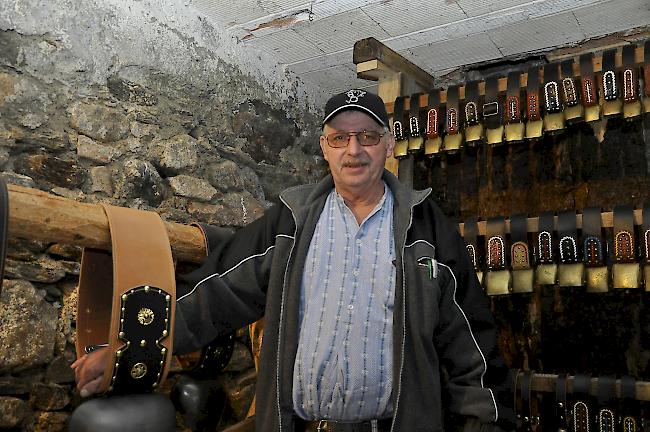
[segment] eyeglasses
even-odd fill
[[[380,140],[385,134],[374,131],[364,131],[338,132],[327,134],[326,138],[329,145],[334,148],[341,148],[347,146],[351,137],[354,135],[362,146],[374,146],[378,144]]]

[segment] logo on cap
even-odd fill
[[[359,98],[365,96],[366,92],[361,90],[350,90],[345,94],[349,97],[348,98],[345,103],[355,103],[359,101]]]

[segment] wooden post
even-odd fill
[[[393,103],[398,96],[433,88],[435,78],[374,38],[366,38],[355,43],[353,53],[353,61],[357,66],[357,76],[362,79],[378,81],[378,95],[387,103]],[[411,155],[398,161],[392,156],[386,161],[386,168],[398,177],[404,183],[411,187],[413,182],[414,157]]]
[[[49,242],[54,242],[101,249],[110,250],[111,245],[108,221],[103,209],[100,205],[79,202],[47,193],[39,190],[8,184],[9,198],[9,221],[8,232],[10,237]],[[199,263],[206,255],[204,240],[200,228],[176,223],[165,222],[174,258],[180,261]]]

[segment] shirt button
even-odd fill
[[[349,305],[348,308],[351,312],[354,308],[354,306],[353,305]]]
[[[353,272],[354,277],[355,276],[359,276],[360,273],[358,269],[357,271],[356,268]]]
[[[356,241],[357,245],[362,245],[362,241],[361,239],[357,239]]]

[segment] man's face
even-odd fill
[[[367,190],[379,183],[387,156],[392,154],[394,143],[393,135],[387,131],[370,116],[360,111],[352,110],[346,110],[337,115],[326,124],[323,130],[323,134],[320,138],[320,145],[325,159],[328,163],[336,186],[339,191],[360,191]],[[347,147],[335,148],[329,146],[326,135],[337,132],[359,132],[364,130],[384,134],[377,145],[371,146],[362,146],[356,136],[350,137]]]

